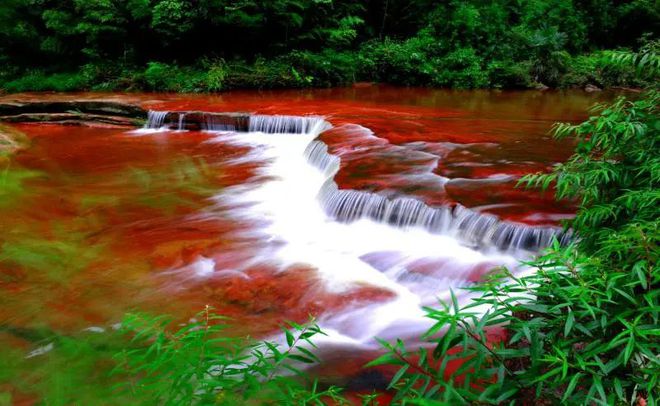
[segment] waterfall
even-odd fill
[[[351,190],[339,190],[334,182],[329,182],[319,195],[323,207],[328,215],[340,222],[352,222],[363,218],[367,218],[401,228],[421,227],[432,233],[452,235],[472,246],[481,247],[493,246],[503,250],[522,250],[535,251],[549,246],[555,237],[563,244],[568,242],[569,234],[556,227],[539,227],[522,224],[503,222],[493,215],[479,213],[459,205],[452,208],[444,207],[433,208],[414,198],[401,198],[389,199],[376,193]]]
[[[319,194],[319,199],[324,210],[331,217],[340,222],[352,222],[365,218],[403,228],[419,227],[436,234],[448,234],[459,239],[472,246],[481,247],[495,247],[502,250],[519,250],[536,251],[551,245],[553,238],[557,238],[562,245],[569,242],[571,235],[556,227],[540,227],[502,221],[493,215],[478,213],[459,204],[453,207],[430,207],[418,199],[404,197],[391,199],[376,193],[353,190],[340,190],[332,178],[339,171],[340,159],[329,153],[326,145],[319,141],[313,141],[305,152],[308,162],[322,171],[329,178]]]
[[[469,291],[458,289],[477,283],[495,267],[503,265],[515,273],[522,268],[517,258],[529,258],[531,252],[548,246],[556,236],[562,244],[568,242],[570,234],[553,227],[537,227],[504,221],[493,215],[480,213],[460,205],[433,207],[413,197],[390,197],[373,192],[339,188],[334,178],[341,169],[341,157],[330,153],[328,145],[316,138],[331,125],[319,117],[255,116],[239,113],[185,112],[186,129],[193,130],[233,131],[233,134],[208,134],[210,142],[225,142],[249,147],[245,160],[268,163],[258,167],[255,184],[234,186],[214,197],[218,211],[212,208],[201,216],[227,216],[227,209],[236,211],[235,217],[265,225],[258,232],[269,238],[265,244],[257,243],[246,267],[264,260],[286,266],[308,264],[330,292],[344,292],[357,286],[371,286],[393,293],[392,299],[359,302],[335,313],[329,312],[319,321],[329,333],[327,344],[352,343],[370,346],[374,336],[392,338],[416,336],[431,327],[422,307],[435,305],[437,300],[450,300],[450,292],[455,292],[462,303],[470,297]],[[202,257],[188,272],[194,272],[197,277],[214,277],[220,272],[240,273],[241,268],[219,269],[224,266]],[[169,128],[176,128],[178,111],[160,120]]]
[[[313,116],[306,117],[279,115],[251,115],[243,113],[221,113],[190,111],[172,112],[149,110],[145,129],[158,129],[165,128],[181,130],[231,131],[246,132],[259,132],[275,134],[317,134],[325,129],[329,128],[329,124],[321,117]]]
[[[145,128],[150,129],[159,129],[165,126],[165,119],[169,112],[167,111],[159,111],[149,110],[146,125],[145,123]]]
[[[307,147],[304,153],[307,160],[329,177],[334,175],[339,170],[340,162],[340,158],[329,153],[327,145],[321,141],[313,140]]]
[[[377,193],[354,190],[340,190],[333,179],[340,168],[340,158],[329,153],[327,145],[318,140],[312,140],[303,153],[308,162],[317,168],[328,178],[318,195],[321,205],[327,215],[340,222],[348,223],[366,218],[400,228],[422,228],[432,233],[450,235],[474,247],[495,247],[502,250],[521,250],[536,251],[549,246],[555,237],[564,245],[570,240],[571,234],[556,227],[540,227],[502,221],[493,215],[479,213],[459,205],[452,207],[431,207],[416,198],[401,197],[391,199]],[[304,134],[316,136],[331,126],[323,117],[313,116],[261,115],[249,115],[241,113],[180,112],[171,114],[166,111],[149,111],[146,129],[159,129],[167,126],[173,127],[178,116],[177,130],[184,130],[188,126],[210,131],[229,131],[280,134]]]
[[[260,132],[278,134],[278,133],[299,134],[308,134],[312,132],[320,132],[327,127],[327,122],[321,117],[313,116],[307,117],[278,115],[250,115],[249,122],[248,132]]]

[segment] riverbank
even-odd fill
[[[226,61],[222,59],[201,61],[195,64],[181,65],[174,63],[150,62],[144,65],[129,64],[91,63],[83,65],[76,69],[58,70],[10,67],[0,74],[0,90],[7,93],[35,91],[150,91],[192,93],[203,93],[242,89],[318,88],[351,85],[361,82],[384,83],[396,85],[462,89],[490,88],[495,89],[556,89],[579,88],[589,91],[598,91],[605,88],[641,88],[654,79],[641,75],[632,68],[611,63],[611,52],[602,51],[574,56],[564,52],[552,61],[523,60],[519,61],[500,61],[483,59],[471,53],[435,58],[426,54],[418,61],[420,49],[408,49],[406,43],[392,44],[374,48],[363,48],[357,51],[338,52],[330,50],[320,52],[296,51],[282,56],[248,62],[241,60]]]

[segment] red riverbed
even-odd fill
[[[557,204],[550,193],[543,194],[514,187],[521,175],[548,170],[571,154],[572,146],[569,142],[555,142],[549,133],[554,122],[561,121],[578,121],[585,118],[587,109],[596,101],[613,98],[609,92],[589,93],[578,91],[453,91],[364,85],[356,87],[304,91],[232,92],[220,95],[134,94],[66,94],[71,99],[111,99],[140,103],[146,108],[157,110],[191,110],[299,115],[313,114],[326,116],[335,127],[320,138],[330,146],[330,151],[342,157],[342,169],[336,179],[341,188],[352,188],[420,198],[431,205],[458,203],[477,210],[492,213],[509,220],[538,225],[557,225],[561,219],[570,217],[573,209],[569,203]],[[6,96],[15,99],[63,99],[57,94]]]
[[[14,328],[46,329],[67,334],[92,326],[108,327],[132,309],[169,314],[185,320],[208,304],[236,320],[236,334],[265,335],[287,320],[305,321],[308,315],[338,311],[362,303],[389,301],[394,292],[367,284],[356,285],[340,293],[328,290],[310,264],[281,265],[272,261],[255,261],[255,253],[277,248],[280,243],[266,238],[261,222],[234,215],[237,209],[210,198],[219,193],[235,193],[237,186],[255,186],[265,181],[256,170],[269,163],[246,158],[250,148],[210,140],[211,135],[200,132],[170,132],[147,137],[127,134],[125,129],[26,124],[14,126],[29,137],[32,144],[12,160],[12,199],[0,201],[0,246],[0,324]],[[324,115],[335,127],[320,136],[343,161],[336,180],[341,187],[416,197],[432,205],[459,203],[509,220],[533,224],[556,224],[573,213],[570,204],[558,204],[538,192],[514,188],[521,174],[548,170],[571,154],[572,145],[555,141],[547,134],[555,121],[582,121],[590,104],[613,96],[605,93],[461,91],[398,88],[385,86],[361,86],[350,88],[302,91],[235,92],[219,95],[137,94],[37,94],[5,96],[0,99],[112,99],[138,103],[153,110],[241,111],[265,114]],[[371,353],[329,362],[323,375],[353,375]],[[215,275],[202,279],[192,277],[200,258],[213,259]],[[15,398],[31,399],[30,390],[10,381]],[[0,347],[16,345],[15,338],[0,331]],[[370,385],[357,382],[356,391]]]

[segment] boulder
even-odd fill
[[[587,84],[584,89],[587,92],[597,92],[602,91],[602,89],[592,84]]]

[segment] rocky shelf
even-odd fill
[[[105,126],[134,127],[143,125],[147,115],[147,111],[137,105],[112,101],[7,101],[0,103],[0,121],[11,122],[45,122],[69,125],[85,125],[92,126],[101,125]]]
[[[196,111],[182,111],[178,112],[161,112],[161,118],[154,120],[150,119],[152,127],[159,128],[165,127],[174,130],[190,130],[194,131],[207,130],[248,131],[250,122],[250,114],[244,113],[220,113]]]

